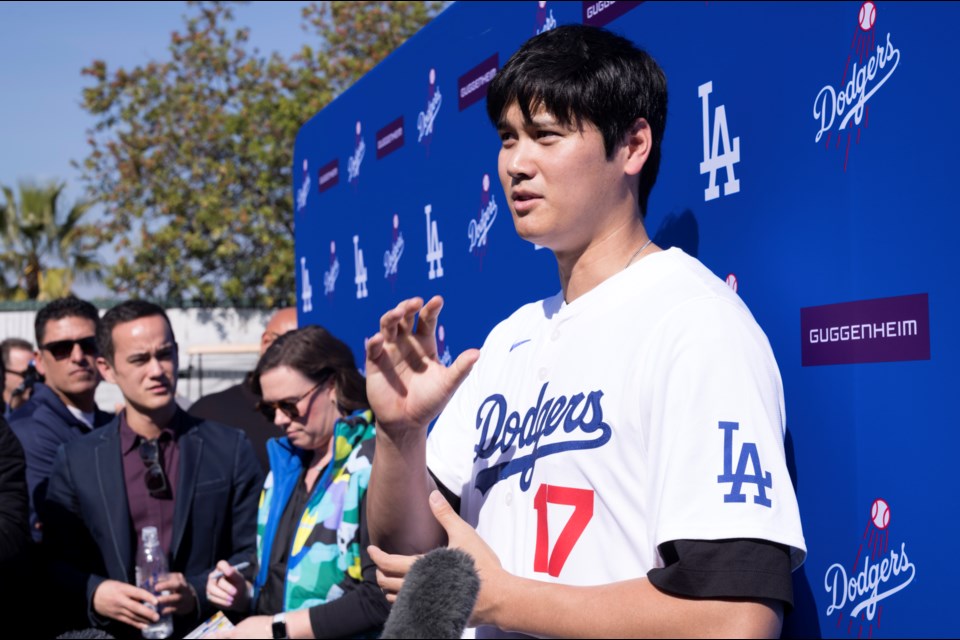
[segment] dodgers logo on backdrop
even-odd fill
[[[300,261],[301,265],[301,291],[302,309],[304,313],[312,312],[312,288],[309,277],[309,272],[306,266],[306,257],[301,257]]]
[[[354,152],[348,159],[348,181],[353,184],[357,183],[360,173],[360,169],[365,153],[365,143],[361,135],[362,127],[361,122],[357,121],[355,127],[356,136]]]
[[[713,113],[712,139],[710,121],[709,97],[713,90],[713,81],[699,85],[698,92],[702,107],[703,145],[703,160],[700,164],[700,174],[709,173],[709,182],[704,194],[705,201],[713,200],[720,197],[719,187],[716,182],[717,172],[725,168],[727,180],[724,185],[723,195],[731,195],[740,192],[740,181],[735,177],[734,165],[740,161],[740,136],[734,137],[731,142],[724,104],[716,106]]]
[[[305,157],[302,164],[303,172],[303,176],[300,188],[297,191],[296,197],[297,199],[297,211],[300,212],[306,207],[309,193],[310,185],[311,182],[308,167],[308,161]]]
[[[729,273],[726,277],[725,282],[735,293],[738,292],[738,280],[737,276],[733,273]]]
[[[814,100],[812,113],[817,130],[813,142],[818,143],[825,139],[825,149],[844,147],[844,171],[846,171],[851,143],[859,144],[862,131],[869,121],[869,102],[891,77],[898,67],[900,59],[900,50],[894,46],[890,31],[878,41],[875,25],[877,13],[876,4],[868,1],[861,5],[849,54],[847,58],[840,85],[825,84]]]
[[[548,10],[547,6],[548,2],[544,0],[537,1],[537,8],[534,33],[539,34],[556,28],[558,24],[554,16],[552,8]]]
[[[453,360],[450,350],[445,341],[445,330],[443,325],[439,325],[437,333],[438,342],[437,346],[439,362],[445,366],[450,366]]]
[[[830,602],[826,610],[826,616],[837,615],[837,628],[842,629],[846,620],[846,634],[871,638],[874,625],[879,626],[884,601],[909,586],[916,578],[916,567],[909,559],[905,542],[890,538],[891,509],[887,501],[878,498],[871,503],[869,518],[851,565],[836,563],[829,565],[824,577],[824,588]]]
[[[496,200],[490,190],[490,179],[489,174],[484,174],[482,181],[482,187],[478,217],[469,221],[467,235],[470,243],[468,251],[478,256],[482,256],[487,245],[488,233],[496,218],[498,211]]]
[[[330,259],[329,268],[324,273],[323,279],[324,285],[324,295],[331,299],[335,290],[336,281],[338,277],[340,269],[340,264],[336,255],[336,245],[334,241],[330,242]]]
[[[441,107],[442,101],[442,95],[436,81],[436,70],[431,68],[429,72],[429,83],[427,104],[425,110],[419,113],[417,122],[418,134],[418,142],[428,141],[433,134],[434,124]]]
[[[395,213],[393,217],[392,240],[389,249],[385,252],[384,257],[385,278],[395,282],[398,271],[398,265],[404,249],[404,242],[402,234],[399,230],[399,217]]]
[[[505,462],[500,462],[478,472],[474,486],[484,495],[498,482],[519,473],[521,490],[526,492],[530,488],[537,460],[566,451],[593,449],[605,445],[612,436],[611,426],[603,421],[602,390],[547,397],[549,380],[542,385],[536,405],[511,411],[506,398],[500,394],[492,394],[481,402],[476,417],[476,428],[479,432],[478,444],[474,448],[475,454],[474,461],[490,459],[495,456],[499,459],[510,458]],[[561,433],[555,433],[562,425]]]
[[[353,235],[355,266],[355,277],[354,281],[357,287],[356,296],[357,300],[368,297],[367,284],[367,270],[364,263],[363,252],[359,245],[359,235]]]
[[[429,265],[428,278],[431,280],[443,277],[444,272],[442,267],[443,249],[443,244],[440,239],[436,220],[431,220],[432,205],[428,204],[424,208],[426,219],[426,244],[427,248],[426,259]]]

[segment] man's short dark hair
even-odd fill
[[[12,350],[17,349],[33,352],[33,345],[26,340],[16,337],[4,339],[0,344],[0,360],[5,368],[10,362],[10,354]]]
[[[77,317],[91,320],[96,327],[99,323],[99,313],[95,306],[89,302],[72,295],[53,300],[38,311],[35,320],[35,335],[38,347],[42,347],[47,323],[51,321],[55,321],[70,317]]]
[[[141,300],[128,300],[113,307],[102,317],[97,332],[97,342],[100,355],[113,365],[115,352],[112,333],[115,327],[122,324],[146,317],[159,316],[163,317],[173,337],[173,332],[171,323],[163,308],[156,304]]]
[[[595,125],[602,135],[609,160],[639,117],[644,118],[650,126],[653,146],[639,179],[639,198],[642,214],[646,213],[647,200],[657,177],[667,113],[667,91],[665,75],[654,59],[627,39],[604,29],[582,25],[564,25],[531,38],[520,47],[495,76],[488,89],[487,112],[492,124],[499,127],[506,109],[516,102],[528,123],[541,106],[566,126],[574,124],[581,129],[585,120]]]

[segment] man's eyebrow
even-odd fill
[[[148,350],[144,351],[140,351],[132,353],[127,356],[127,361],[131,361],[140,358],[147,357],[153,354],[162,354],[172,350],[176,347],[172,342],[158,347],[153,351]]]

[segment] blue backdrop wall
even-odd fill
[[[445,359],[480,343],[493,325],[523,303],[552,294],[559,288],[553,256],[516,237],[496,172],[499,139],[485,116],[485,90],[494,72],[532,34],[559,24],[587,22],[624,34],[655,55],[669,78],[670,107],[660,176],[648,206],[647,228],[660,246],[680,246],[736,288],[770,338],[785,383],[789,452],[810,555],[795,576],[797,607],[786,619],[784,635],[834,637],[956,636],[960,628],[948,609],[955,586],[946,535],[960,527],[953,472],[960,438],[948,396],[956,387],[958,303],[952,248],[960,228],[953,210],[950,162],[960,138],[951,106],[960,102],[950,34],[960,17],[956,3],[884,2],[780,3],[488,2],[455,4],[302,128],[295,147],[296,252],[300,322],[322,324],[351,345],[362,364],[364,339],[376,331],[379,316],[405,297],[441,294],[447,299],[438,335]]]

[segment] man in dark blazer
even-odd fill
[[[113,422],[60,448],[46,500],[44,543],[51,558],[52,580],[60,590],[57,606],[70,615],[60,627],[97,626],[119,637],[134,635],[159,617],[152,607],[174,615],[175,635],[183,635],[212,612],[204,591],[207,576],[220,557],[235,563],[254,560],[257,504],[263,476],[247,437],[239,430],[189,416],[175,402],[178,356],[172,329],[164,310],[151,303],[133,300],[112,308],[101,320],[97,335],[100,356],[96,363],[105,379],[118,385],[127,405]],[[135,586],[136,553],[141,530],[155,525],[170,568],[169,577],[156,585],[159,596]],[[67,612],[73,602],[81,606]]]

